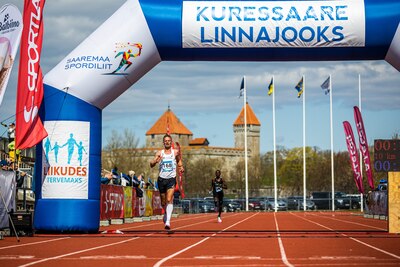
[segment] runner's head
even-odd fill
[[[169,134],[165,134],[163,138],[163,143],[165,148],[167,149],[171,148],[172,143],[172,139],[170,135]]]

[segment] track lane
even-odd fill
[[[310,212],[244,213],[224,213],[221,225],[216,222],[217,214],[184,215],[172,221],[176,233],[168,234],[162,230],[163,225],[162,221],[155,221],[111,226],[103,229],[120,229],[125,234],[71,235],[40,235],[33,237],[23,237],[20,244],[10,237],[0,241],[0,257],[2,266],[16,266],[32,263],[26,266],[108,266],[112,265],[125,266],[152,266],[165,259],[159,266],[240,266],[347,266],[351,264],[355,266],[369,266],[376,265],[395,266],[400,265],[400,260],[390,255],[400,255],[400,237],[390,235],[380,229],[385,229],[385,222],[347,214],[335,213]],[[41,242],[54,238],[66,238],[61,242]],[[283,257],[282,248],[287,258]]]

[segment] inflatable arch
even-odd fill
[[[396,0],[381,0],[259,1],[234,1],[128,0],[124,5],[45,76],[45,95],[40,114],[49,135],[37,146],[36,199],[34,226],[35,230],[56,231],[72,231],[95,232],[99,230],[102,110],[161,61],[298,61],[355,60],[386,60],[400,71],[400,2]]]

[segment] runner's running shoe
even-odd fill
[[[217,223],[222,223],[222,220],[219,216],[217,220],[219,222]]]

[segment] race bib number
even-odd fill
[[[163,161],[163,165],[162,166],[163,170],[168,171],[173,171],[173,162],[171,161]]]

